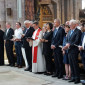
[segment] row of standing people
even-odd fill
[[[13,41],[15,45],[15,47],[17,58],[17,65],[20,69],[22,66],[22,59],[24,58],[26,66],[25,72],[26,71],[31,71],[35,73],[38,72],[45,72],[45,75],[52,75],[53,73],[53,65],[52,56],[54,56],[55,70],[55,75],[54,73],[53,77],[58,77],[59,79],[63,77],[64,71],[63,59],[63,55],[64,53],[64,60],[65,66],[67,70],[66,71],[66,77],[71,77],[70,83],[71,82],[79,83],[80,81],[80,76],[78,64],[78,60],[79,48],[81,51],[82,47],[80,46],[79,46],[81,39],[81,32],[76,26],[76,20],[71,20],[69,24],[70,28],[71,29],[64,30],[60,25],[60,21],[57,19],[55,19],[54,22],[54,26],[55,28],[53,32],[52,30],[53,26],[52,23],[47,23],[46,28],[47,31],[43,34],[42,30],[39,28],[38,23],[39,22],[35,22],[34,21],[33,26],[31,22],[27,20],[24,23],[26,28],[23,32],[21,28],[21,23],[19,22],[16,23],[16,28],[17,28],[14,32],[13,29],[11,27],[10,23],[6,23],[6,27],[7,29],[4,34],[5,44],[7,55],[9,61],[9,65],[14,66],[15,64],[13,52]],[[65,32],[65,31],[69,33],[68,34],[67,33],[65,38]],[[68,69],[71,68],[71,70]],[[43,46],[42,44],[43,42]],[[22,56],[23,54],[23,58]],[[84,43],[84,40],[83,41]],[[62,53],[63,51],[63,54]]]

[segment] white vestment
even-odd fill
[[[23,47],[21,48],[22,52],[23,58],[24,59],[26,68],[30,67],[28,65],[28,63],[26,57],[25,49]]]
[[[39,29],[35,30],[35,31],[32,37],[32,38],[36,40],[33,41],[32,52],[32,72],[45,72],[46,70],[45,59],[43,55],[42,54],[43,46],[41,42],[40,43],[40,39],[42,39],[43,35],[42,31]],[[37,52],[37,56],[36,60],[34,60],[35,51]],[[37,47],[37,50],[35,50],[34,51],[35,47]],[[37,40],[36,38],[37,35]],[[40,31],[39,32],[39,30],[40,30]]]

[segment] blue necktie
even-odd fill
[[[72,29],[70,35],[71,36],[73,32],[73,31]]]
[[[55,37],[58,30],[56,28],[54,32],[54,37]]]

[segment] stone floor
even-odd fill
[[[30,72],[26,72],[25,73],[24,68],[20,69],[12,67],[6,66],[0,66],[0,85],[76,85],[73,83],[68,83],[68,81],[65,81],[61,79],[53,78],[50,76],[46,76],[42,74],[35,74]],[[80,84],[82,83],[78,84],[78,85],[82,85]]]

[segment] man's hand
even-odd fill
[[[68,42],[66,45],[69,49],[70,45]]]
[[[62,51],[65,50],[69,49],[68,48],[68,46],[64,46],[62,49]]]
[[[33,40],[31,39],[26,39],[27,42],[31,42],[29,41],[33,42]]]
[[[26,34],[22,34],[22,39],[25,35]]]
[[[56,48],[55,45],[51,45],[51,49],[55,49]]]
[[[65,50],[62,51],[63,55],[65,55]]]
[[[80,51],[84,49],[83,48],[82,46],[78,46],[78,47]]]
[[[40,42],[44,42],[46,40],[44,39],[40,39]]]

